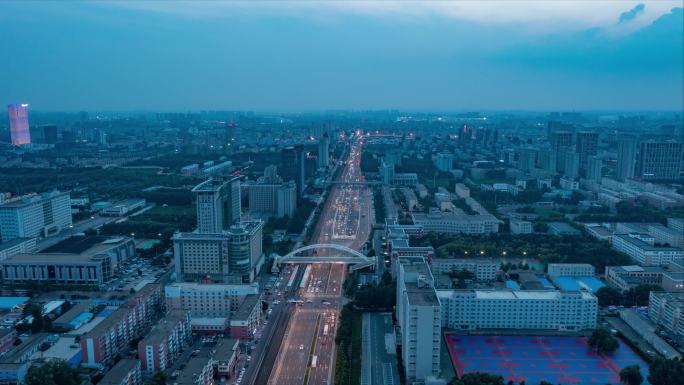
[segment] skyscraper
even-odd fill
[[[10,104],[8,107],[8,115],[9,119],[11,140],[12,144],[16,146],[29,144],[31,143],[28,119],[28,104]]]
[[[640,146],[638,166],[638,177],[644,180],[678,180],[681,176],[683,143],[674,141],[648,141],[642,142]]]
[[[304,191],[305,173],[305,161],[304,146],[300,144],[293,146],[285,147],[281,153],[281,175],[284,181],[294,180],[296,184],[298,197],[301,197]]]
[[[328,166],[329,158],[329,152],[330,140],[329,136],[327,132],[325,132],[320,139],[318,145],[318,168],[324,168]]]
[[[240,220],[241,203],[240,198],[240,184],[239,177],[217,177],[204,182],[196,186],[192,191],[196,194],[197,202],[197,220],[198,232],[203,233],[218,233],[229,228]]]
[[[518,151],[518,168],[523,171],[528,172],[532,171],[535,167],[537,156],[537,149],[531,148],[520,148]]]
[[[576,133],[576,151],[579,155],[579,167],[580,175],[586,176],[587,172],[588,162],[589,157],[597,154],[598,138],[598,133],[594,131],[580,131]]]
[[[635,138],[631,137],[623,137],[618,140],[616,173],[616,177],[621,181],[634,177],[635,171],[637,148],[637,142]]]
[[[595,156],[589,156],[587,163],[587,168],[585,174],[585,178],[596,182],[600,182],[602,177],[602,161],[599,157]]]

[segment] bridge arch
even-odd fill
[[[317,244],[312,244],[301,247],[291,251],[286,255],[278,257],[275,262],[278,264],[291,262],[300,263],[347,263],[353,265],[352,270],[355,270],[367,266],[374,265],[375,261],[375,258],[370,258],[358,251],[342,245],[329,243],[321,243]],[[350,255],[345,257],[343,256],[323,257],[317,256],[309,257],[297,256],[299,253],[311,250],[316,250],[318,249],[332,249],[348,255]]]

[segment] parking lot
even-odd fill
[[[128,292],[132,289],[138,290],[147,283],[153,282],[162,276],[166,272],[165,268],[158,266],[153,266],[150,261],[139,257],[132,257],[125,261],[119,266],[117,271],[114,275],[114,279],[103,286],[101,290],[108,291],[117,291]]]

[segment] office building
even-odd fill
[[[684,232],[684,218],[668,218],[667,221],[667,227],[680,232]]]
[[[438,170],[445,172],[450,172],[453,168],[453,164],[454,156],[450,153],[443,152],[437,154],[435,158],[435,164]]]
[[[433,274],[443,274],[456,273],[460,271],[465,270],[473,274],[476,280],[479,281],[487,282],[496,280],[500,265],[498,262],[492,259],[474,259],[452,258],[433,258],[430,262],[430,267]]]
[[[240,220],[241,202],[239,177],[214,177],[198,185],[191,190],[196,194],[197,208],[197,231],[200,233],[218,233],[229,228],[232,225]]]
[[[501,290],[438,290],[437,294],[442,307],[442,327],[463,330],[486,329],[542,329],[564,331],[577,331],[596,328],[598,301],[594,295],[585,291],[527,290],[505,289]]]
[[[647,224],[648,234],[654,237],[656,243],[680,248],[684,247],[684,233],[683,231],[664,226],[659,223]]]
[[[380,168],[379,172],[381,176],[383,183],[384,184],[388,185],[392,185],[394,182],[394,178],[395,174],[394,169],[394,165],[390,164],[387,163],[383,161],[380,166]]]
[[[567,178],[574,179],[580,177],[580,154],[579,154],[573,150],[569,149],[564,151],[562,150],[559,152],[562,158],[563,162],[563,175]]]
[[[557,151],[561,149],[567,148],[571,148],[573,145],[572,139],[574,134],[570,131],[563,130],[559,130],[553,132],[550,138],[550,142],[552,150]]]
[[[319,140],[318,147],[318,168],[327,168],[329,161],[329,152],[330,140],[329,136],[326,131]]]
[[[578,131],[575,136],[575,149],[579,157],[579,170],[581,176],[586,177],[588,168],[589,157],[597,155],[598,141],[598,133],[594,131]]]
[[[647,141],[641,143],[638,160],[637,177],[643,180],[677,180],[681,178],[682,161],[683,153],[683,143],[674,141]]]
[[[188,312],[184,310],[171,310],[155,325],[137,345],[138,357],[141,363],[141,370],[147,374],[151,375],[158,371],[163,371],[170,367],[179,356],[181,351],[189,341],[191,337],[190,317]]]
[[[18,146],[31,144],[30,132],[28,118],[28,104],[10,104],[8,107],[8,114],[10,129],[10,137],[12,145]]]
[[[6,201],[0,205],[0,239],[4,242],[17,238],[25,238],[46,237],[57,234],[62,230],[72,226],[70,199],[70,193],[55,191],[48,193],[27,195]]]
[[[626,254],[636,261],[639,265],[646,266],[661,266],[666,265],[672,262],[681,264],[684,257],[684,251],[680,248],[660,246],[655,246],[653,237],[647,234],[631,233],[627,234],[614,234],[612,238],[612,245],[613,249]]]
[[[434,278],[424,258],[420,257],[400,257],[397,262],[398,267],[396,312],[402,350],[402,359],[405,375],[408,381],[423,381],[429,376],[437,376],[440,370],[441,312],[440,304],[434,288]]]
[[[635,176],[635,170],[637,154],[637,140],[632,137],[621,137],[618,141],[617,153],[616,178],[622,182]]]
[[[414,224],[423,226],[425,232],[431,232],[451,234],[463,233],[464,234],[480,234],[497,233],[499,230],[499,225],[500,221],[494,216],[489,214],[481,215],[471,215],[452,213],[430,212],[432,213],[415,213],[411,214]]]
[[[648,315],[651,320],[666,331],[680,338],[684,338],[684,293],[680,292],[672,293],[651,291],[649,297]]]
[[[302,196],[305,190],[305,159],[304,146],[300,144],[300,145],[285,147],[281,153],[281,165],[280,169],[284,181],[294,181],[297,187],[297,193],[298,197]]]
[[[187,281],[198,282],[233,283],[251,283],[263,261],[262,242],[263,221],[244,221],[231,226],[229,230],[212,233],[191,232],[185,233],[175,233],[173,237],[176,275],[177,282],[183,282]]]

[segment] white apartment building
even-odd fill
[[[497,233],[499,230],[499,225],[500,221],[492,215],[487,214],[483,215],[470,215],[451,213],[440,213],[432,212],[427,214],[423,213],[413,213],[412,218],[414,224],[423,226],[426,232],[431,232],[453,234],[461,233],[468,234],[478,234]]]
[[[675,229],[658,224],[648,224],[648,233],[654,237],[656,242],[662,244],[668,244],[669,246],[676,247],[680,248],[684,246],[684,231]]]
[[[650,292],[649,301],[649,317],[653,322],[662,327],[669,332],[680,337],[684,337],[684,293],[680,292],[675,293],[661,292]]]
[[[552,276],[571,277],[595,277],[595,268],[591,264],[581,263],[568,263],[566,264],[560,263],[556,264],[548,264],[547,269],[547,274]]]
[[[442,308],[442,326],[454,329],[464,330],[483,329],[543,329],[565,331],[574,331],[595,328],[597,320],[598,300],[593,294],[582,291],[528,290],[438,290],[437,295]]]
[[[72,225],[70,198],[69,192],[54,191],[47,193],[30,195],[6,201],[0,205],[0,241],[6,242],[16,238],[30,238],[51,236]]]
[[[217,284],[195,283],[173,283],[165,287],[165,299],[167,309],[182,309],[187,310],[192,318],[215,317],[229,317],[232,311],[237,311],[244,298],[249,295],[254,295],[259,293],[259,288],[258,283],[233,285],[231,284]]]
[[[653,245],[654,238],[647,234],[631,233],[629,234],[615,234],[612,238],[612,245],[613,249],[627,254],[641,265],[646,266],[662,266],[672,262],[681,264],[684,259],[684,252],[681,248],[669,247],[662,247]]]
[[[419,381],[424,380],[429,376],[439,375],[440,368],[441,319],[440,312],[440,304],[434,288],[434,279],[424,258],[420,257],[399,257],[398,262],[397,299],[397,316],[401,339],[403,364],[406,377],[409,381]]]
[[[252,214],[256,213],[269,215],[277,217],[287,216],[292,217],[296,209],[297,205],[296,186],[293,182],[278,184],[253,184],[248,187],[249,212]]]
[[[183,310],[171,310],[154,326],[138,344],[138,357],[141,362],[141,370],[149,375],[153,374],[157,371],[164,370],[170,367],[179,356],[181,351],[190,339],[191,335],[190,317],[187,311]]]
[[[499,269],[499,263],[491,259],[468,259],[446,258],[435,258],[431,260],[431,271],[435,274],[446,274],[463,270],[469,271],[474,274],[477,281],[492,281],[496,280]]]

